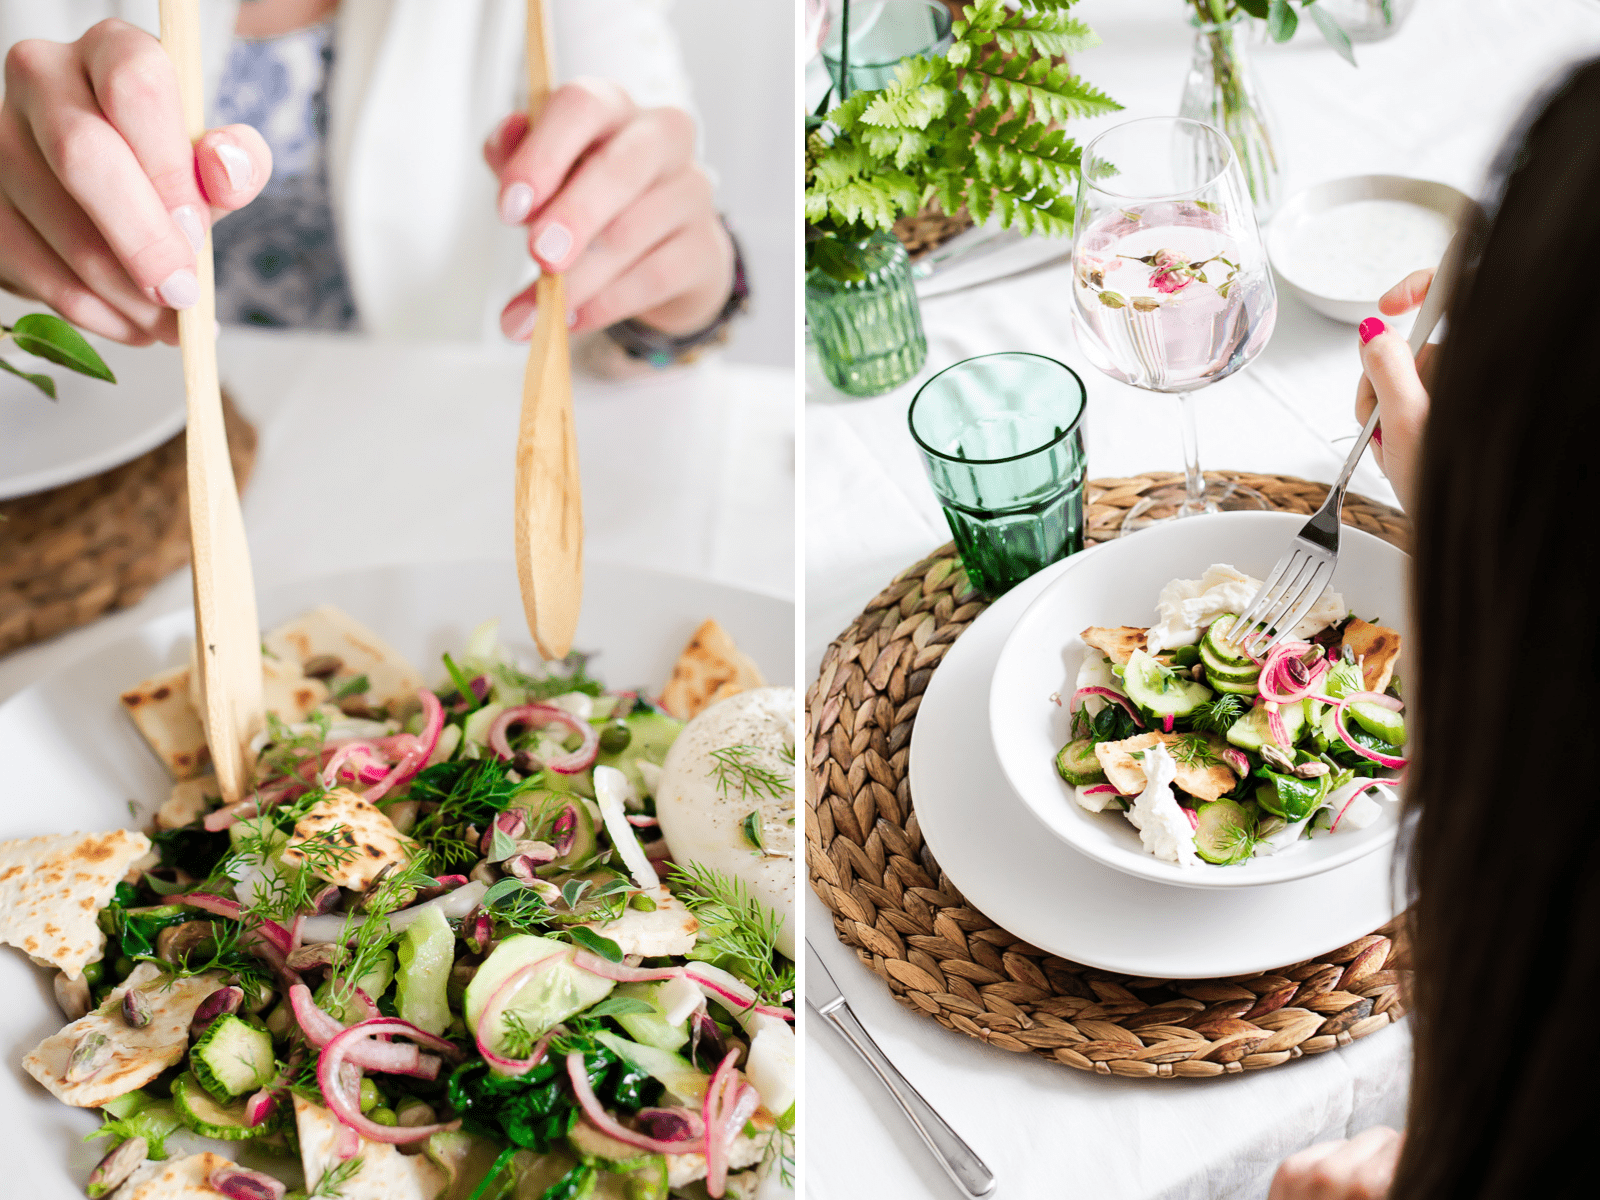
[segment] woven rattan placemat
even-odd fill
[[[1130,977],[1074,964],[1018,940],[967,904],[923,843],[907,778],[909,743],[921,697],[942,656],[988,603],[972,589],[949,543],[899,575],[828,649],[818,678],[807,692],[807,861],[812,887],[833,914],[836,932],[906,1005],[947,1027],[1009,1051],[1030,1052],[1085,1071],[1144,1078],[1197,1078],[1264,1068],[1347,1044],[1401,1018],[1410,962],[1398,921],[1316,958],[1257,975],[1200,981]],[[1089,483],[1086,539],[1092,543],[1116,537],[1122,514],[1145,489],[1180,477],[1157,473]],[[1280,510],[1309,513],[1325,498],[1327,486],[1289,477],[1225,472],[1262,492]],[[1346,499],[1343,520],[1404,548],[1408,532],[1404,514],[1353,494]]]
[[[187,563],[189,557],[184,434],[180,433],[153,450],[108,472],[35,494],[0,502],[0,655],[85,624],[106,612],[135,604],[156,582]],[[242,491],[254,463],[258,435],[223,392],[224,416],[234,474]]]

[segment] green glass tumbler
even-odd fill
[[[939,0],[878,0],[874,3],[856,3],[852,16],[847,57],[841,44],[842,20],[835,18],[821,48],[823,61],[841,100],[859,91],[881,89],[894,82],[900,62],[908,56],[941,56],[953,42],[952,18],[949,9]]]
[[[919,389],[909,410],[909,425],[971,581],[989,597],[998,596],[1046,566],[1082,549],[1086,460],[1081,427],[1087,398],[1082,379],[1063,363],[1032,353],[1004,352],[967,359],[941,371]]]
[[[834,387],[852,396],[867,397],[883,394],[913,378],[925,363],[927,349],[906,249],[892,233],[879,232],[861,242],[838,247],[842,253],[829,255],[829,267],[814,266],[805,277],[806,320],[825,376]]]

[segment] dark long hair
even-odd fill
[[[1415,978],[1414,1064],[1406,1144],[1391,1195],[1395,1200],[1594,1195],[1588,1148],[1600,1114],[1600,1048],[1592,1015],[1600,1001],[1600,758],[1597,754],[1600,598],[1595,460],[1600,453],[1600,59],[1583,64],[1533,106],[1495,168],[1476,269],[1464,278],[1452,302],[1422,455],[1414,536],[1415,724],[1407,809]]]

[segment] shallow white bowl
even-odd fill
[[[193,637],[190,613],[176,612],[151,620],[135,632],[16,694],[0,706],[0,758],[7,766],[0,788],[0,841],[49,833],[144,826],[173,783],[122,711],[118,692],[163,668],[184,661]],[[774,684],[793,680],[794,608],[785,600],[717,583],[623,565],[592,561],[586,564],[585,601],[575,645],[597,652],[593,672],[612,686],[661,686],[687,639],[707,616],[715,616]],[[262,623],[269,627],[321,603],[334,603],[382,634],[431,681],[441,673],[440,652],[461,647],[479,621],[498,616],[505,644],[531,655],[514,567],[509,563],[457,562],[375,568],[264,588],[259,599]],[[19,950],[0,946],[0,1123],[14,1152],[0,1184],[4,1200],[82,1200],[82,1183],[105,1148],[81,1139],[100,1123],[95,1112],[63,1106],[21,1069],[23,1055],[64,1023],[52,993],[52,972],[34,967]],[[222,1145],[181,1133],[168,1146],[180,1154],[202,1149],[250,1158],[249,1143]],[[252,1167],[297,1176],[292,1161],[253,1155]]]
[[[1470,200],[1463,192],[1445,183],[1392,175],[1362,175],[1328,181],[1304,190],[1289,198],[1273,217],[1267,236],[1267,251],[1277,280],[1318,313],[1352,325],[1378,313],[1377,302],[1387,288],[1400,281],[1401,275],[1387,283],[1371,296],[1355,300],[1324,295],[1295,276],[1292,261],[1286,271],[1286,250],[1307,223],[1333,208],[1370,199],[1401,201],[1442,214],[1455,227]]]
[[[1306,518],[1294,514],[1237,511],[1175,521],[1108,544],[1068,567],[1027,609],[1008,636],[994,671],[989,698],[991,735],[1002,770],[1021,799],[1052,833],[1092,859],[1125,873],[1165,883],[1194,888],[1238,887],[1285,882],[1327,871],[1393,845],[1399,814],[1387,804],[1380,819],[1365,829],[1303,840],[1286,850],[1227,867],[1204,864],[1186,867],[1157,859],[1142,848],[1138,831],[1121,812],[1091,813],[1081,807],[1054,768],[1054,756],[1071,738],[1067,707],[1086,648],[1078,635],[1087,626],[1151,625],[1159,592],[1172,578],[1197,578],[1213,563],[1225,563],[1263,579]],[[1340,561],[1332,583],[1359,616],[1377,618],[1409,637],[1405,586],[1406,554],[1376,537],[1346,526],[1342,532]]]

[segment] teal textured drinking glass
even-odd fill
[[[848,87],[844,89],[843,56],[840,38],[843,22],[835,18],[822,44],[823,60],[836,89],[848,94],[883,88],[895,80],[895,71],[903,57],[942,54],[953,42],[950,10],[937,0],[863,0],[852,7],[847,61]]]
[[[989,597],[1000,595],[1044,567],[1082,549],[1086,461],[1081,427],[1087,398],[1082,379],[1063,363],[1032,353],[1006,352],[975,357],[948,367],[919,388],[908,413],[909,425],[971,581]]]
[[[868,397],[882,394],[910,380],[921,370],[926,358],[926,343],[907,253],[894,234],[879,231],[861,242],[842,246],[839,257],[848,262],[810,269],[805,280],[805,304],[807,323],[824,375],[834,387],[851,396]]]

